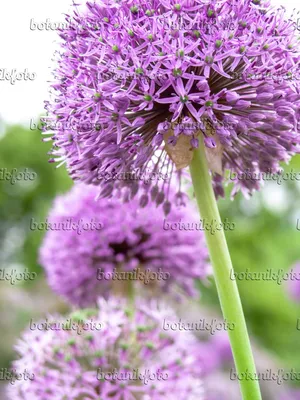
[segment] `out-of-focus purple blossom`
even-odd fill
[[[291,391],[287,391],[280,399],[281,400],[300,400],[300,390],[289,390]]]
[[[133,314],[127,311],[125,302],[112,298],[107,302],[103,299],[98,300],[98,307],[93,310],[81,310],[70,316],[71,323],[86,325],[89,329],[82,331],[80,335],[76,330],[60,328],[66,326],[66,319],[59,316],[55,318],[57,330],[48,330],[26,331],[16,347],[19,357],[13,366],[17,371],[28,371],[33,379],[20,380],[8,388],[8,399],[13,400],[55,400],[59,399],[78,400],[82,399],[125,400],[199,400],[204,399],[201,377],[201,365],[197,357],[197,340],[188,332],[176,333],[163,331],[161,323],[164,317],[174,318],[173,312],[165,307],[161,308],[154,302],[144,303],[141,299]]]
[[[219,356],[220,364],[225,364],[233,361],[233,357],[229,339],[228,333],[224,331],[221,331],[216,334],[211,341],[211,344],[215,351]]]
[[[226,169],[239,174],[246,170],[254,172],[278,172],[280,160],[286,162],[299,150],[299,132],[300,100],[298,75],[299,63],[299,43],[293,21],[286,16],[284,9],[271,7],[269,1],[259,0],[205,2],[201,0],[151,0],[147,2],[99,0],[86,3],[86,11],[76,11],[66,19],[71,26],[61,32],[62,42],[54,75],[53,98],[46,106],[50,120],[55,122],[51,137],[54,141],[53,160],[66,164],[72,178],[101,187],[101,195],[108,197],[125,187],[124,197],[148,196],[152,187],[159,187],[159,195],[152,200],[159,204],[173,204],[172,191],[168,190],[170,180],[175,171],[179,179],[179,192],[184,168],[191,162],[193,151],[204,137],[208,152],[215,152],[220,160],[219,167],[211,166],[217,195],[223,195],[223,181],[226,177]],[[170,177],[168,181],[153,180],[146,186],[140,181],[139,189],[129,180],[102,179],[104,174],[116,175],[137,169],[164,172]],[[246,194],[261,187],[257,179],[235,180],[233,194],[240,189]],[[76,128],[69,127],[72,121]]]
[[[215,337],[211,337],[205,341],[203,340],[199,341],[199,345],[200,349],[198,357],[201,362],[203,366],[203,375],[207,377],[212,376],[218,371],[221,371],[228,362],[233,361],[229,339],[228,334],[224,332],[219,332]]]
[[[205,382],[206,395],[205,400],[241,400],[241,395],[238,383],[233,381],[230,381],[228,377],[228,372],[223,373],[220,371],[212,374],[205,378],[204,382]]]
[[[290,278],[286,283],[286,287],[289,294],[291,298],[297,302],[300,302],[300,263],[297,263],[291,268],[289,276]]]
[[[157,207],[152,203],[145,209],[140,209],[137,199],[131,202],[123,204],[117,199],[99,199],[95,201],[97,190],[96,186],[80,184],[74,186],[70,192],[57,198],[48,218],[49,229],[40,250],[40,263],[45,268],[50,286],[56,292],[75,305],[88,306],[93,304],[99,295],[106,297],[132,283],[141,283],[143,292],[153,293],[170,292],[177,297],[180,293],[195,297],[198,292],[195,288],[195,279],[205,279],[211,271],[207,261],[208,252],[205,245],[203,231],[171,229],[178,226],[181,221],[196,222],[198,215],[189,209],[173,209],[165,220],[162,209]],[[71,223],[75,224],[76,229],[70,229]],[[80,220],[80,232],[76,225]]]

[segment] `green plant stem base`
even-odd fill
[[[229,335],[237,374],[248,373],[255,377],[256,370],[250,342],[237,285],[235,280],[230,279],[233,268],[223,228],[212,235],[210,231],[205,231],[206,240],[214,272],[214,276],[224,319],[231,323],[235,324],[234,330],[229,331]],[[216,221],[219,227],[221,222],[220,216],[212,185],[211,177],[209,171],[203,140],[199,140],[199,148],[194,150],[194,155],[190,166],[190,170],[196,197],[201,217],[207,221]],[[261,395],[258,381],[254,379],[250,379],[246,380],[240,379],[239,382],[243,398],[243,400],[261,400]],[[230,379],[229,372],[228,379]]]

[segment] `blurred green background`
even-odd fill
[[[18,182],[14,185],[2,180],[0,184],[0,217],[1,269],[8,268],[22,269],[27,268],[38,273],[38,279],[32,282],[23,283],[13,286],[6,282],[0,281],[0,308],[3,337],[0,343],[0,367],[6,368],[14,357],[13,345],[30,318],[42,316],[47,312],[56,310],[63,311],[66,307],[47,286],[43,272],[38,263],[38,251],[44,232],[30,231],[30,220],[45,221],[48,210],[55,196],[68,190],[73,185],[64,167],[56,168],[56,164],[48,164],[48,153],[52,143],[44,143],[38,130],[33,131],[20,126],[7,127],[0,141],[0,168],[5,168],[9,171],[15,168],[19,171],[28,168],[37,173],[37,179],[31,182]],[[300,215],[300,183],[296,181],[287,181],[280,185],[275,182],[268,182],[261,191],[247,200],[239,194],[234,201],[230,201],[229,188],[226,198],[219,201],[222,219],[227,218],[235,223],[236,229],[226,233],[233,261],[236,271],[262,271],[271,268],[288,270],[300,257],[300,232],[296,228],[296,222]],[[258,281],[238,281],[250,332],[259,344],[277,358],[281,366],[293,367],[300,371],[300,331],[296,330],[297,319],[300,318],[300,305],[289,299],[285,289],[285,284],[279,285],[274,282]],[[212,283],[209,287],[201,285],[202,301],[206,304],[219,309],[216,291]],[[296,156],[286,170],[300,171],[300,156]]]

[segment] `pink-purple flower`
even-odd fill
[[[128,310],[125,302],[112,298],[108,301],[99,298],[96,310],[80,310],[66,318],[60,316],[52,317],[53,323],[49,329],[41,330],[27,330],[16,347],[19,357],[13,366],[17,371],[28,370],[33,376],[32,380],[19,380],[13,386],[9,384],[8,395],[9,400],[72,400],[95,399],[110,400],[199,400],[204,399],[201,375],[201,364],[197,356],[198,341],[188,332],[167,332],[162,330],[162,319],[175,317],[172,310],[159,306],[154,302],[139,302],[134,312]],[[88,327],[78,335],[80,325]]]
[[[299,61],[299,43],[293,22],[285,14],[284,9],[275,9],[265,0],[247,0],[240,2],[230,0],[207,2],[200,0],[157,1],[153,0],[146,2],[99,0],[87,3],[85,12],[77,10],[67,18],[71,28],[61,31],[62,42],[54,75],[53,98],[47,103],[48,117],[56,122],[51,137],[54,142],[52,159],[66,164],[73,179],[100,186],[101,195],[109,197],[120,190],[128,200],[138,194],[159,204],[172,203],[180,194],[184,167],[188,166],[199,141],[204,139],[208,155],[214,153],[219,162],[210,165],[217,195],[223,195],[227,169],[238,174],[246,170],[256,173],[260,171],[277,172],[281,161],[287,162],[291,155],[299,151],[299,110],[300,102],[298,73]],[[113,176],[138,169],[154,173],[163,171],[170,177],[164,183],[157,178],[147,185],[139,181],[139,191],[130,180],[114,180]],[[256,179],[234,181],[234,193],[240,189],[247,194],[260,186]],[[168,190],[171,178],[176,173],[179,183],[177,194]],[[90,123],[89,129],[71,129],[69,123],[71,119],[77,127],[85,123]],[[150,196],[152,187],[158,187],[157,196]],[[112,174],[111,180],[102,179],[105,173]]]
[[[56,198],[54,205],[48,216],[48,230],[40,250],[40,262],[46,272],[48,281],[52,289],[73,304],[83,306],[93,305],[99,295],[107,297],[113,293],[128,290],[130,284],[149,295],[170,292],[174,296],[183,295],[194,296],[198,293],[195,287],[195,280],[205,279],[210,272],[203,232],[196,230],[179,229],[184,221],[193,227],[197,218],[194,212],[185,208],[172,209],[166,221],[162,210],[151,203],[146,209],[141,209],[137,200],[123,204],[119,199],[96,199],[98,190],[95,186],[80,184],[74,186],[70,192]]]
[[[288,275],[288,279],[286,283],[286,288],[289,295],[294,301],[299,302],[300,302],[300,264],[298,261],[291,269],[287,274]]]

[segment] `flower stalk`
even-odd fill
[[[219,298],[224,318],[235,324],[235,329],[229,332],[230,341],[236,368],[238,374],[249,372],[251,374],[255,374],[256,370],[249,337],[236,281],[230,279],[233,268],[223,228],[214,234],[205,230],[206,239],[213,268]],[[201,218],[211,221],[216,220],[217,225],[221,224],[220,216],[212,185],[212,183],[205,151],[205,146],[203,140],[199,140],[199,148],[194,151],[193,159],[190,166],[190,170],[195,194],[200,212]],[[261,400],[261,395],[258,380],[239,380],[243,400]]]

